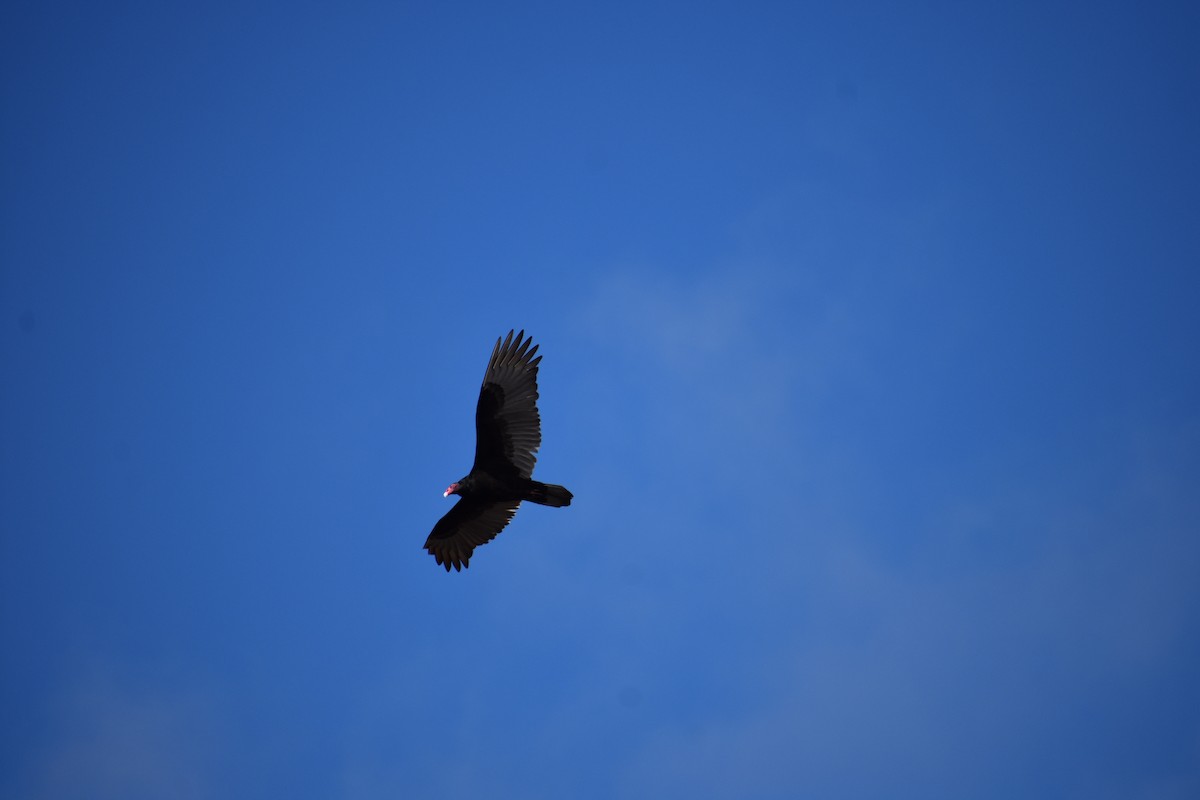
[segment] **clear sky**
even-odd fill
[[[346,3],[9,3],[0,16],[0,796],[16,798],[1015,798],[1197,798],[1200,790],[1200,25],[1195,3]],[[494,339],[515,326],[541,344],[543,445],[535,476],[574,491],[570,509],[529,507],[461,573],[446,574],[420,547],[474,456],[473,406]]]

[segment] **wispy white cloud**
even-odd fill
[[[623,552],[622,575],[639,566],[653,578],[615,587],[604,603],[608,617],[588,620],[595,635],[616,644],[592,667],[596,690],[582,694],[546,728],[546,748],[573,717],[611,718],[622,687],[637,686],[646,725],[621,777],[620,793],[662,796],[992,796],[1039,787],[1109,796],[1188,797],[1200,783],[1200,763],[1172,756],[1157,769],[1135,752],[1137,726],[1170,723],[1200,743],[1200,723],[1177,711],[1180,673],[1200,628],[1200,596],[1190,576],[1200,573],[1200,505],[1186,486],[1200,443],[1189,423],[1118,425],[1096,450],[1008,450],[1000,437],[973,449],[961,475],[926,453],[884,453],[845,433],[853,424],[837,400],[876,386],[867,369],[883,336],[852,290],[808,298],[804,314],[788,313],[797,285],[781,271],[763,266],[667,276],[653,269],[617,270],[603,278],[579,322],[596,376],[576,391],[609,396],[589,460],[608,497],[623,497],[620,527],[600,526],[583,534],[604,542],[593,553]],[[699,690],[685,719],[672,714],[670,696],[681,682]],[[678,597],[676,575],[684,570],[707,591]],[[674,667],[690,664],[688,675],[664,674],[644,657],[650,651]],[[938,408],[910,409],[934,429]],[[653,499],[639,503],[631,486],[649,487]],[[586,528],[591,518],[583,503],[575,521]],[[887,407],[890,397],[878,394],[867,406]],[[885,485],[888,469],[906,469]],[[1013,431],[1024,442],[1037,431]]]
[[[600,421],[608,442],[622,445],[620,459],[646,458],[665,465],[664,451],[697,467],[694,474],[711,480],[761,482],[766,469],[797,466],[794,449],[831,385],[853,371],[859,355],[859,333],[839,302],[829,294],[808,298],[795,309],[797,277],[770,265],[744,264],[671,275],[650,268],[614,270],[601,279],[579,317],[586,362],[598,365],[584,392],[608,394],[609,417]]]
[[[40,756],[17,775],[20,796],[35,798],[207,798],[222,793],[215,769],[222,756],[220,713],[210,692],[192,688],[164,689],[141,685],[126,672],[92,663],[63,688],[48,718],[48,739]]]

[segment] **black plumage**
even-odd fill
[[[476,453],[474,463],[468,475],[448,488],[444,495],[459,494],[461,499],[435,526],[424,546],[447,571],[467,567],[474,548],[490,541],[508,524],[522,500],[555,507],[569,506],[573,496],[565,487],[533,481],[532,475],[541,441],[540,416],[536,405],[538,398],[537,375],[541,356],[535,356],[538,348],[522,331],[514,335],[511,330],[506,338],[497,340],[485,374],[476,410]]]

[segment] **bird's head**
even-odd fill
[[[455,482],[450,485],[445,491],[443,495],[444,497],[448,497],[451,494],[459,494],[460,484],[459,482]]]

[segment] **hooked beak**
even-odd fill
[[[459,485],[458,483],[452,483],[446,490],[443,495],[444,498],[449,496],[449,495],[457,490]]]

